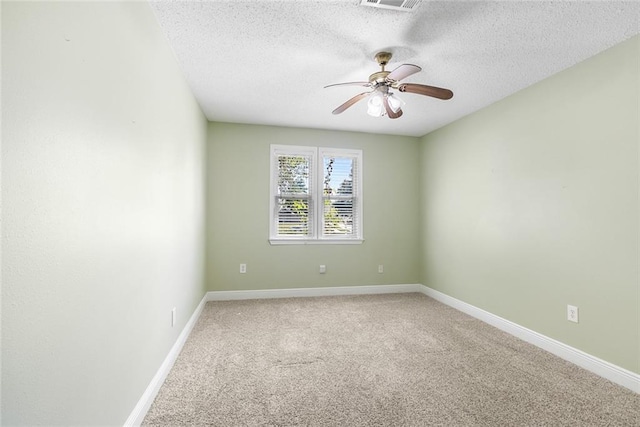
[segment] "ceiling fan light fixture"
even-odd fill
[[[378,92],[374,92],[369,96],[367,114],[374,117],[380,117],[383,115],[384,111],[383,101],[382,94]]]
[[[389,93],[388,98],[388,102],[391,109],[394,113],[397,113],[405,104],[405,102],[394,94],[393,93]]]

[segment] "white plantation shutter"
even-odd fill
[[[271,145],[271,191],[270,240],[272,244],[293,243],[360,243],[362,239],[362,182],[362,152],[358,150],[351,150],[293,146]]]
[[[359,182],[359,162],[360,156],[356,153],[337,152],[332,150],[324,149],[322,154],[323,174],[322,203],[323,207],[322,218],[322,237],[345,238],[359,238],[359,200],[358,196]]]
[[[313,156],[307,155],[278,154],[277,159],[277,189],[276,200],[277,222],[277,235],[290,237],[297,236],[311,236],[313,229],[313,206],[312,193],[313,175],[312,166],[314,162]]]

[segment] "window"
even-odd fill
[[[274,244],[319,243],[362,243],[362,150],[356,150],[277,145],[271,145],[270,242]]]

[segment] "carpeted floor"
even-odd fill
[[[379,295],[213,302],[208,303],[144,421],[146,426],[455,426],[640,426],[640,396],[421,294]]]

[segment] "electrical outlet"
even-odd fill
[[[171,311],[171,327],[174,327],[176,323],[176,307],[173,307]]]
[[[578,307],[570,305],[567,305],[567,320],[573,322],[578,323],[579,316],[578,315]]]
[[[319,268],[319,273],[321,274],[325,274],[326,272],[326,266],[324,265],[320,265]]]
[[[240,266],[239,272],[243,274],[247,272],[247,264],[241,263]]]
[[[381,264],[379,265],[378,266],[378,273],[382,274],[384,272],[384,268],[382,264]]]

